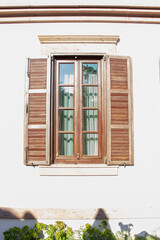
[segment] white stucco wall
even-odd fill
[[[160,4],[157,0],[151,0],[153,1],[147,0],[120,0],[122,1],[116,0],[111,0],[113,1],[107,0],[99,0],[97,3],[97,0],[86,0],[88,1],[82,0],[54,0],[54,3],[50,3],[52,2],[49,0],[40,0],[42,1],[36,0],[1,0],[0,5],[1,6],[16,6],[20,5],[20,6],[24,5],[33,6],[39,6],[48,5],[50,6],[51,4],[58,5],[58,6],[63,5],[91,5],[89,4],[96,5],[102,5],[107,6],[105,5],[112,6],[134,6],[132,5],[141,6],[154,6],[158,7]]]
[[[0,125],[0,156],[1,160],[0,171],[0,207],[37,208],[73,208],[71,209],[103,208],[107,209],[108,213],[113,217],[110,222],[111,227],[114,231],[119,229],[118,223],[129,224],[133,224],[133,231],[137,233],[144,231],[150,232],[160,227],[160,188],[159,184],[160,180],[160,153],[159,149],[160,129],[160,93],[159,63],[160,51],[160,25],[128,24],[94,23],[54,23],[52,24],[22,24],[0,25],[0,96],[0,108],[1,112]],[[71,177],[40,176],[38,167],[28,167],[23,165],[23,143],[24,95],[25,61],[25,57],[37,57],[41,56],[41,46],[37,36],[42,34],[53,35],[86,35],[120,35],[120,41],[117,46],[117,55],[132,56],[133,68],[134,121],[134,145],[135,165],[131,167],[120,167],[118,176],[94,177],[95,176]],[[0,234],[8,226],[3,223],[0,228]]]

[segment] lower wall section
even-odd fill
[[[139,234],[137,235],[144,236],[146,232],[147,233],[154,235],[160,236],[160,218],[156,219],[121,219],[109,220],[108,223],[109,228],[115,233],[118,231],[124,231],[129,230],[132,236],[134,236],[134,234]],[[39,222],[47,224],[54,224],[54,222],[60,219],[49,219],[51,220],[41,219],[34,220],[28,219],[20,219],[22,220],[14,219],[0,219],[0,239],[3,240],[3,232],[7,230],[12,227],[16,226],[21,228],[25,225],[29,225],[27,226],[32,227],[34,226],[36,222]],[[100,224],[101,220],[63,220],[68,226],[73,228],[73,230],[77,230],[84,226],[87,223],[91,224],[94,227],[98,227],[99,223]]]
[[[85,209],[65,209],[43,208],[11,208],[1,207],[0,210],[0,219],[50,219],[71,220],[75,220],[102,219],[145,219],[160,218],[160,206],[158,207],[148,207],[141,208],[143,207],[137,207],[136,209],[129,207],[125,206],[117,209],[107,208],[101,208],[89,209],[91,208]]]
[[[152,209],[152,215],[150,210],[145,212],[141,211],[137,217],[129,210],[126,218],[122,213],[120,218],[120,213],[111,214],[107,214],[106,209],[45,209],[31,209],[9,208],[0,208],[0,239],[3,239],[3,232],[10,228],[15,226],[20,227],[27,225],[33,227],[36,222],[41,222],[47,224],[54,224],[56,220],[61,220],[65,222],[68,226],[73,228],[74,230],[78,229],[88,223],[97,228],[103,218],[104,219],[108,220],[108,226],[114,233],[118,231],[126,231],[126,230],[130,231],[131,235],[137,234],[140,235],[144,235],[147,231],[147,233],[155,235],[160,236],[160,216],[158,216],[160,212]]]
[[[73,220],[79,220],[98,219],[109,219],[109,217],[105,209],[59,209],[45,208],[47,209],[41,208],[26,209],[24,208],[7,208],[3,207],[5,208],[0,208],[0,219],[57,219],[64,220],[68,219]]]

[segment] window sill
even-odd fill
[[[39,170],[40,176],[118,176],[118,166],[107,166],[104,164],[82,164],[78,165],[70,164],[65,165],[63,164],[54,164],[56,165],[47,166],[43,166],[39,167]]]

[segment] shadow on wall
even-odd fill
[[[5,231],[15,226],[21,228],[26,225],[28,225],[31,229],[37,223],[37,219],[36,218],[31,212],[27,211],[24,214],[24,210],[19,209],[19,211],[18,212],[14,212],[14,211],[8,208],[0,208],[0,239],[4,239],[3,234]],[[114,237],[115,240],[160,240],[160,238],[156,236],[154,236],[145,231],[143,231],[137,234],[133,237],[132,231],[133,225],[134,224],[125,224],[121,222],[118,223],[120,230],[117,234],[116,238]],[[108,224],[107,228],[112,232],[109,222],[109,217],[106,213],[104,209],[100,208],[101,209],[98,209],[95,215],[95,220],[92,225],[91,227],[94,228],[98,228],[101,223],[101,221],[106,220]],[[43,233],[41,237],[43,238],[44,237]],[[107,239],[109,238],[105,238],[103,239]]]
[[[121,221],[118,225],[120,226],[121,232],[125,232],[128,231],[126,232],[131,233],[132,227],[133,229],[133,224],[123,224]]]
[[[109,218],[105,211],[103,210],[105,209],[99,208],[97,211],[96,215],[95,216],[95,220],[92,226],[92,227],[96,227],[97,228],[101,222],[102,220],[106,220],[108,223],[108,229],[111,230],[111,228],[108,221],[109,219]]]
[[[37,221],[35,217],[31,212],[26,212],[21,213],[21,211],[17,212],[15,212],[12,210],[8,208],[0,208],[0,239],[2,239],[4,238],[3,233],[4,232],[9,229],[15,227],[15,226],[21,228],[26,225],[30,226],[28,227],[33,227],[36,223]]]
[[[131,232],[132,228],[133,228],[133,224],[123,224],[121,221],[118,225],[120,226],[120,232],[119,230],[120,235],[122,235],[124,240],[129,240],[133,239]],[[145,231],[143,231],[139,233],[135,235],[134,234],[134,239],[137,240],[160,240],[160,238],[156,236],[152,235]]]
[[[120,228],[120,232],[119,230],[116,234],[116,240],[150,240],[160,240],[160,238],[155,235],[149,234],[148,232],[144,231],[141,232],[133,236],[132,232],[133,226],[133,224],[132,223],[126,224],[119,222],[118,224]],[[101,222],[102,220],[106,220],[108,224],[107,227],[112,233],[112,231],[110,225],[108,219],[109,221],[109,216],[106,214],[104,209],[101,208],[97,210],[97,213],[95,217],[95,220],[92,226],[93,228],[95,227],[97,228]]]

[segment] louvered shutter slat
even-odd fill
[[[107,107],[107,140],[107,159],[108,165],[133,165],[133,118],[132,95],[132,87],[131,64],[131,60],[129,57],[111,56],[108,58],[107,65],[108,74],[107,93],[108,98]]]
[[[49,165],[49,124],[47,114],[49,114],[47,102],[49,91],[48,92],[49,85],[47,82],[47,59],[29,59],[28,64],[28,68],[29,72],[27,80],[28,81],[27,85],[26,94],[26,103],[28,106],[28,110],[26,114],[25,123],[26,127],[25,136],[25,165]]]

